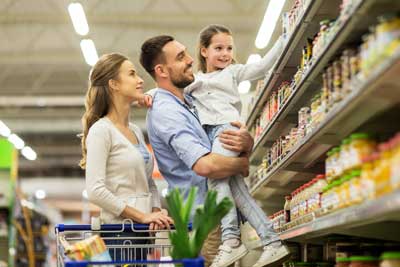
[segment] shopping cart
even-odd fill
[[[204,267],[204,261],[202,257],[194,259],[172,260],[159,260],[169,255],[171,245],[168,238],[168,232],[174,230],[156,230],[158,231],[149,230],[149,225],[139,224],[135,224],[130,220],[126,220],[121,224],[106,224],[102,225],[97,229],[91,225],[71,225],[59,224],[55,227],[57,247],[57,267],[75,267],[98,266],[112,266],[135,267],[143,266],[166,267],[174,266],[193,267]],[[100,235],[106,244],[106,246],[113,260],[111,261],[74,261],[68,258],[65,254],[65,248],[70,245],[90,237],[94,235]],[[191,229],[191,225],[188,225],[189,229]]]

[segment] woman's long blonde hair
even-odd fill
[[[109,79],[118,80],[119,70],[124,61],[128,60],[127,57],[117,53],[111,53],[101,56],[90,72],[89,83],[85,101],[85,112],[81,119],[83,130],[81,142],[82,152],[82,158],[79,165],[84,170],[86,166],[86,154],[87,156],[86,140],[90,127],[98,120],[103,117],[109,112],[112,102],[109,85]]]

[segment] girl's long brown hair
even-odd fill
[[[206,59],[202,56],[201,52],[201,48],[204,47],[204,48],[208,48],[211,43],[211,40],[213,36],[219,33],[225,33],[229,35],[232,35],[231,31],[226,27],[222,25],[213,24],[206,27],[200,32],[199,37],[199,41],[197,54],[198,62],[198,70],[203,71],[201,72],[206,73],[207,71]],[[234,63],[234,59],[232,62]]]
[[[83,132],[81,141],[82,153],[82,158],[79,165],[84,170],[86,166],[86,156],[87,152],[86,145],[86,140],[90,127],[98,120],[107,114],[112,104],[109,85],[109,79],[118,80],[119,71],[121,66],[127,59],[125,56],[117,53],[112,53],[101,56],[90,72],[89,83],[85,101],[85,112],[81,120],[83,128]]]

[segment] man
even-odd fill
[[[248,176],[248,160],[247,156],[235,157],[227,157],[211,152],[211,145],[207,135],[203,129],[189,95],[183,94],[183,89],[194,81],[194,77],[192,67],[193,59],[187,52],[185,46],[175,40],[170,36],[157,36],[146,41],[142,46],[140,60],[141,64],[157,83],[158,88],[153,95],[153,107],[148,111],[147,120],[147,126],[149,137],[161,172],[171,188],[177,187],[186,190],[193,186],[199,187],[196,204],[203,204],[205,195],[207,190],[206,177],[210,179],[221,179],[239,174]],[[246,129],[242,127],[237,131],[226,131],[220,135],[221,142],[225,144],[226,148],[239,152],[243,155],[249,155],[253,145],[253,140]],[[219,240],[211,240],[204,245],[207,253],[211,250],[209,243],[220,244],[219,236],[213,236]],[[209,255],[202,253],[206,260],[207,265],[212,261],[212,257],[208,258]],[[236,253],[233,248],[228,254],[233,255]],[[216,255],[216,248],[210,256]],[[228,266],[231,262],[226,262],[224,266]]]

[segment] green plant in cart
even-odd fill
[[[197,188],[192,187],[185,202],[179,190],[180,189],[174,189],[166,198],[168,205],[170,214],[174,221],[176,230],[170,233],[169,236],[172,246],[171,256],[175,259],[194,258],[198,257],[204,242],[210,232],[219,224],[221,220],[233,206],[233,204],[226,196],[221,202],[217,203],[217,191],[208,191],[205,200],[204,205],[196,208],[194,215],[191,234],[189,234],[188,226],[191,217],[191,213],[197,193]]]

